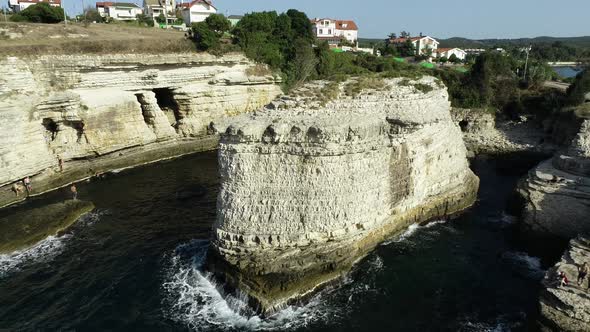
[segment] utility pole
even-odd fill
[[[65,6],[65,0],[62,0],[61,3],[64,14],[64,25],[67,26],[67,16]]]
[[[532,48],[532,46],[528,46],[530,47],[525,48],[526,56],[524,72],[524,76],[523,78],[526,82],[526,78],[528,65],[529,54]]]

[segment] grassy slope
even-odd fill
[[[0,55],[9,55],[22,56],[43,54],[120,53],[154,53],[185,52],[194,50],[194,45],[184,37],[184,33],[179,31],[165,30],[154,28],[140,27],[122,23],[116,24],[91,24],[87,26],[80,24],[43,24],[0,22]]]

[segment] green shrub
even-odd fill
[[[51,7],[48,3],[42,2],[37,4],[30,6],[25,9],[17,14],[11,16],[11,20],[15,22],[24,22],[24,21],[36,23],[58,23],[64,20],[64,12],[62,8],[58,7]]]
[[[217,47],[219,44],[219,36],[204,22],[197,23],[193,23],[191,27],[192,36],[191,37],[195,43],[198,50],[205,51]]]

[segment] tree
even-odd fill
[[[162,12],[157,18],[156,16],[156,20],[159,24],[163,24],[167,23],[166,21],[166,17]]]
[[[306,14],[297,10],[293,9],[289,9],[286,14],[291,20],[291,28],[296,36],[311,42],[315,39],[315,35],[313,33],[313,28],[311,23],[309,19]]]
[[[21,21],[25,21],[37,23],[58,23],[64,20],[64,13],[62,8],[58,7],[51,7],[47,2],[42,2],[37,4],[30,6],[25,9],[17,14],[11,16],[11,20],[17,22]]]
[[[231,29],[231,23],[224,15],[220,14],[211,14],[206,18],[205,22],[211,30],[215,32],[219,37],[223,36],[223,34]]]
[[[144,14],[139,14],[137,15],[136,16],[137,22],[141,25],[146,25],[144,26],[152,27],[154,26],[154,22],[153,18]]]
[[[448,62],[448,58],[443,56],[444,57],[439,58],[438,61],[443,64],[447,62]]]
[[[590,92],[590,71],[587,66],[586,69],[577,75],[575,79],[573,84],[568,88],[567,93],[567,103],[574,106],[579,105],[585,102],[585,98],[586,94]]]
[[[89,8],[85,9],[83,18],[85,22],[92,22],[101,23],[103,22],[103,18],[97,10],[93,8]]]
[[[452,63],[456,64],[461,62],[461,60],[455,55],[457,54],[451,54],[451,55],[448,60],[449,61]]]
[[[312,46],[304,36],[295,40],[294,45],[295,51],[294,58],[289,67],[287,85],[288,83],[288,88],[298,87],[313,73],[318,62],[315,56]]]
[[[388,39],[391,40],[393,40],[397,38],[397,37],[396,33],[391,33],[388,35]]]
[[[416,54],[416,50],[415,47],[412,42],[409,39],[404,42],[396,46],[400,55],[404,57],[414,56]]]
[[[192,35],[191,37],[199,50],[204,51],[208,50],[215,47],[219,44],[219,37],[216,32],[211,29],[205,22],[201,22],[197,23],[193,23],[191,29]]]
[[[410,38],[410,36],[411,36],[409,32],[405,31],[401,31],[400,33],[400,37],[403,38]]]

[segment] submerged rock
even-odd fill
[[[30,209],[12,214],[6,217],[0,218],[0,254],[6,254],[11,252],[28,248],[34,245],[48,237],[56,235],[65,230],[78,220],[81,216],[89,212],[94,209],[93,203],[85,201],[76,200],[76,201],[71,200],[61,203],[57,203],[37,208]]]
[[[282,98],[270,107],[225,123],[216,123],[211,127],[222,134],[219,150],[219,163],[221,178],[213,245],[209,253],[209,268],[231,285],[249,295],[251,302],[259,311],[267,313],[306,296],[323,285],[347,273],[355,262],[362,258],[378,244],[412,224],[455,214],[470,206],[476,199],[479,181],[469,168],[459,127],[452,122],[447,90],[432,78],[424,78],[417,82],[398,79],[373,82],[373,86],[363,87],[358,81],[332,86],[313,85],[289,98]],[[321,97],[327,95],[328,88],[334,100],[319,100],[308,96],[318,90]]]
[[[588,276],[581,285],[577,285],[577,268],[584,262],[590,264],[590,239],[584,237],[580,237],[571,241],[568,249],[564,254],[559,262],[555,266],[548,270],[543,281],[544,288],[540,296],[541,323],[545,330],[558,331],[590,331],[590,289]],[[558,276],[559,272],[564,272],[568,278],[570,282],[568,286],[558,286]]]

